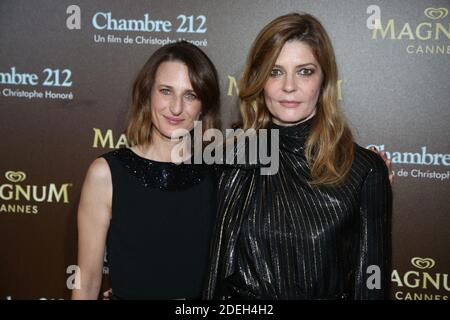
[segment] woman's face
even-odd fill
[[[319,64],[316,60],[310,47],[306,43],[294,40],[285,43],[273,67],[270,75],[264,87],[264,96],[266,105],[270,112],[274,123],[281,125],[292,125],[306,120],[314,116],[316,111],[316,106],[320,91],[322,80],[322,72]]]
[[[201,102],[194,91],[189,78],[189,72],[187,66],[181,62],[177,61],[170,61],[161,63],[157,70],[154,83],[151,94],[151,107],[153,127],[162,137],[170,139],[173,132],[177,129],[184,129],[188,131],[192,130],[194,126],[194,121],[199,119],[201,108]]]

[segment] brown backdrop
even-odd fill
[[[224,108],[222,121],[228,125],[237,114],[235,80],[239,77],[247,51],[259,30],[276,16],[294,11],[304,11],[314,14],[323,22],[333,41],[340,70],[341,101],[346,115],[355,132],[357,140],[363,146],[375,145],[389,152],[395,169],[393,234],[394,244],[393,299],[447,299],[450,294],[448,275],[450,267],[450,206],[448,202],[450,169],[449,131],[450,113],[449,104],[450,6],[447,0],[420,1],[416,0],[374,1],[370,0],[222,1],[129,1],[5,0],[0,5],[0,299],[66,299],[71,295],[66,283],[72,273],[70,266],[76,264],[76,211],[85,170],[95,157],[125,143],[121,134],[130,97],[130,85],[138,70],[152,52],[165,41],[184,38],[201,46],[214,62],[220,74]],[[120,19],[148,20],[147,30],[106,30],[108,16],[120,23]],[[165,25],[166,30],[152,28],[156,20]]]

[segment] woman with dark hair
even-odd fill
[[[337,100],[337,67],[331,42],[321,23],[312,15],[295,13],[276,18],[262,29],[251,47],[239,86],[239,95],[243,129],[279,129],[279,169],[275,175],[261,175],[258,166],[230,167],[222,172],[218,182],[218,218],[211,251],[212,257],[205,299],[384,299],[389,297],[388,285],[390,274],[390,186],[387,168],[378,155],[355,144],[351,132],[344,119]]]
[[[132,95],[132,105],[125,136],[132,147],[115,150],[101,156],[92,163],[88,170],[83,187],[78,212],[78,261],[80,272],[81,288],[73,290],[72,299],[97,299],[101,285],[104,250],[107,242],[110,273],[114,297],[120,299],[157,299],[200,298],[204,275],[207,268],[208,250],[213,219],[215,215],[215,192],[210,169],[200,164],[191,164],[192,153],[188,147],[182,155],[182,163],[178,164],[172,162],[172,148],[186,140],[179,132],[192,132],[195,120],[201,120],[203,130],[218,127],[220,96],[217,73],[213,64],[199,48],[186,42],[179,42],[161,47],[148,59],[135,80]]]

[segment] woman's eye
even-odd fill
[[[271,70],[270,76],[273,77],[277,77],[281,75],[282,73],[283,72],[279,69],[274,68],[274,69]]]
[[[161,89],[160,88],[160,92],[164,95],[169,95],[170,94],[170,90],[168,89],[163,89],[165,88]]]
[[[197,99],[197,96],[195,94],[189,93],[185,95],[186,99],[190,101],[193,101]]]
[[[299,70],[298,73],[303,76],[308,76],[313,74],[314,72],[314,70],[313,69],[303,68]]]

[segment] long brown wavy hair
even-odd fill
[[[254,41],[249,52],[239,86],[240,107],[243,129],[253,128],[257,129],[266,128],[272,117],[264,101],[264,87],[279,54],[285,43],[289,41],[300,41],[309,45],[322,70],[323,80],[312,127],[306,142],[305,155],[309,164],[311,176],[310,183],[314,185],[333,185],[341,183],[352,166],[354,151],[354,144],[352,134],[345,121],[338,103],[338,91],[337,87],[338,73],[334,51],[330,40],[321,23],[313,16],[309,14],[290,13],[277,18],[264,27]]]
[[[216,69],[212,62],[204,52],[196,46],[185,41],[178,42],[166,45],[160,48],[153,53],[144,65],[138,74],[134,82],[132,92],[132,104],[128,116],[128,121],[125,133],[128,141],[130,145],[139,145],[151,143],[152,126],[151,109],[151,93],[158,67],[164,62],[171,61],[178,61],[186,65],[188,69],[190,81],[195,92],[198,96],[201,102],[201,119],[203,132],[211,128],[220,128],[219,114],[220,112],[220,91],[218,77]]]

